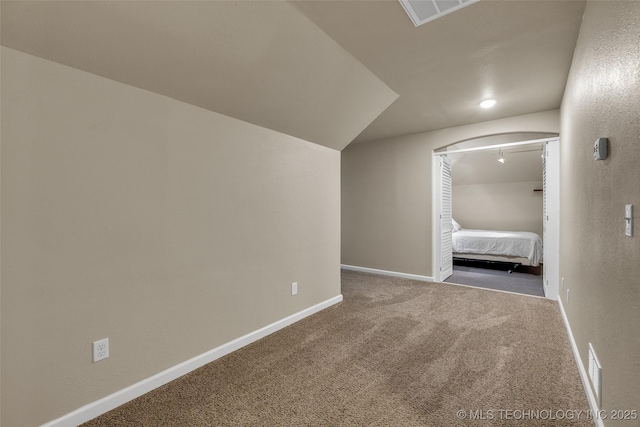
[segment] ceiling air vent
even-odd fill
[[[399,1],[416,27],[423,24],[460,9],[474,3],[479,0],[399,0]]]

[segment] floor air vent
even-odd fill
[[[598,406],[600,407],[601,403],[601,366],[596,356],[593,348],[590,342],[588,348],[589,349],[588,356],[589,372],[589,376],[591,380],[595,393]]]
[[[399,0],[399,1],[416,27],[474,3],[479,0]]]

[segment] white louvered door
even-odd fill
[[[450,160],[445,156],[440,156],[440,166],[441,172],[440,187],[440,204],[441,222],[440,226],[441,236],[441,280],[443,281],[453,274],[452,239],[452,173]]]

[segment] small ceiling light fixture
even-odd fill
[[[503,165],[505,162],[505,160],[504,155],[501,149],[499,151],[499,155],[498,162],[502,163]]]
[[[482,101],[479,104],[480,107],[486,109],[492,108],[497,102],[497,100],[495,99],[486,99]]]

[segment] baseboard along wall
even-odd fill
[[[370,268],[341,264],[341,269],[346,270],[362,272],[390,276],[409,279],[428,282],[432,282],[434,281],[433,277],[390,271]]]
[[[583,365],[579,350],[573,334],[571,328],[569,321],[563,306],[561,298],[558,298],[558,302],[560,310],[569,338],[570,342],[579,372],[587,397],[592,414],[598,414],[599,409],[595,395],[591,387],[585,366]],[[597,427],[604,427],[604,423],[602,419],[594,416],[594,422]]]
[[[258,340],[296,322],[342,301],[344,296],[339,295],[296,313],[206,352],[114,393],[84,406],[61,417],[44,424],[40,427],[74,427],[86,422],[151,391],[211,362]]]
[[[88,421],[176,379],[194,370],[296,322],[342,301],[342,294],[313,306],[252,332],[179,364],[119,391],[82,407],[61,417],[46,423],[41,427],[73,427]],[[592,413],[598,413],[599,409],[593,392],[566,314],[560,298],[558,302],[563,321],[567,331],[574,356]],[[341,269],[391,276],[429,282],[434,282],[432,277],[376,269],[347,265],[342,264]],[[595,419],[595,426],[604,427],[602,419]]]

